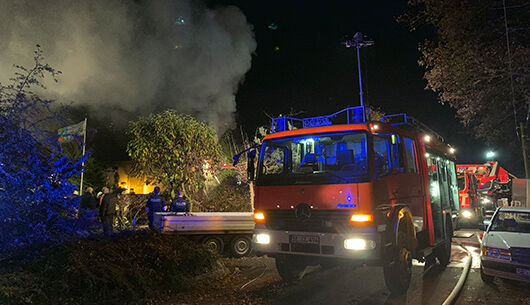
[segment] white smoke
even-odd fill
[[[251,65],[251,56],[256,48],[252,27],[238,8],[233,6],[210,9],[201,2],[192,0],[161,1],[57,0],[0,0],[0,82],[5,83],[14,73],[13,63],[31,66],[31,56],[36,44],[40,45],[45,52],[46,62],[63,73],[58,84],[47,82],[48,91],[62,102],[77,105],[86,105],[98,112],[104,113],[111,109],[118,109],[128,113],[145,113],[170,108],[193,115],[212,124],[219,132],[233,126],[235,109],[235,94],[240,83]]]

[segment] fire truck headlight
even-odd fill
[[[375,248],[375,242],[371,240],[359,239],[348,239],[344,240],[344,245],[345,249],[352,250],[366,250]]]
[[[471,211],[467,210],[466,210],[462,212],[462,216],[466,218],[470,218],[474,215],[473,214]]]
[[[270,243],[270,236],[269,234],[261,233],[255,235],[255,242],[259,244],[263,244],[266,245]]]
[[[482,201],[484,204],[490,203],[492,201],[488,198],[483,198]]]

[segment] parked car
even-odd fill
[[[497,209],[483,236],[482,241],[480,258],[481,262],[480,272],[482,280],[486,282],[491,282],[495,276],[510,279],[530,282],[530,208],[520,207],[502,207]],[[487,224],[488,220],[483,222]]]

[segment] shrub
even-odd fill
[[[215,212],[248,212],[252,211],[249,189],[249,185],[240,179],[235,171],[226,171],[226,173],[218,185],[209,191],[206,197],[196,208],[202,211]]]
[[[10,270],[0,276],[0,304],[123,304],[164,292],[177,292],[186,288],[190,278],[213,269],[217,258],[203,246],[180,236],[155,233],[128,233],[120,235],[118,239],[88,239],[67,243],[44,251],[30,263],[21,263],[22,267],[18,270]],[[16,260],[8,262],[12,265],[21,262]]]
[[[19,66],[11,85],[0,84],[0,233],[0,252],[16,247],[26,246],[33,243],[58,242],[87,233],[84,224],[75,217],[79,200],[72,195],[75,189],[70,180],[80,173],[81,163],[84,159],[73,160],[65,157],[58,142],[57,127],[66,125],[54,111],[53,101],[41,99],[34,90],[42,91],[43,87],[40,82],[47,73],[54,77],[60,73],[42,62],[43,58],[41,49],[36,49],[34,57],[34,66],[30,69]]]

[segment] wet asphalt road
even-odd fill
[[[343,266],[325,270],[316,270],[305,275],[300,281],[278,287],[273,283],[260,288],[257,292],[268,304],[346,304],[350,305],[357,304],[442,304],[456,284],[462,272],[468,254],[458,246],[453,245],[451,263],[445,270],[436,264],[425,273],[423,265],[414,261],[412,282],[407,294],[400,297],[391,296],[385,286],[382,268],[366,266],[362,267]],[[458,239],[473,253],[473,264],[462,292],[457,300],[456,304],[497,304],[501,305],[530,304],[530,285],[522,283],[496,279],[492,285],[487,285],[481,281],[479,270],[479,246],[477,238],[479,231],[474,231],[475,235],[469,238]],[[271,272],[276,272],[273,259],[267,259],[267,264]]]

